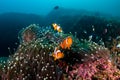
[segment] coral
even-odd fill
[[[79,40],[77,37],[70,33],[68,34],[63,33],[65,32],[58,32],[53,30],[52,26],[43,27],[39,27],[38,25],[33,24],[22,30],[21,31],[19,34],[20,44],[17,49],[15,53],[9,57],[5,63],[5,64],[2,63],[0,67],[0,78],[3,80],[18,80],[16,79],[23,80],[67,80],[65,79],[72,80],[95,80],[93,79],[102,80],[110,80],[114,79],[115,80],[120,79],[120,70],[116,68],[118,67],[115,65],[114,65],[112,57],[110,51],[106,47],[102,45],[98,45],[98,44],[90,40],[87,40],[83,39]],[[61,42],[65,40],[68,36],[72,39],[72,43],[70,45],[69,49],[67,48],[63,48],[60,46]],[[54,52],[54,51],[56,48],[64,54],[64,57],[60,58],[61,59],[54,60],[53,56],[50,55]]]
[[[21,41],[26,42],[30,42],[32,40],[37,38],[38,37],[37,33],[38,35],[38,28],[40,27],[35,24],[32,24],[30,25],[24,29],[22,30],[21,31],[19,34],[20,35],[19,38]]]
[[[9,60],[8,59],[7,72],[5,72],[6,76],[7,77],[3,76],[2,78],[4,77],[5,79],[12,80],[12,79],[15,80],[19,79],[21,80],[25,79],[26,80],[30,80],[37,79],[35,80],[43,79],[56,80],[56,66],[54,62],[50,56],[49,57],[49,53],[51,49],[50,46],[48,49],[48,46],[44,46],[44,45],[39,42],[41,41],[37,41],[33,44],[32,42],[28,44],[21,44],[15,54],[16,55],[11,56]],[[40,45],[37,44],[42,44]]]
[[[57,79],[56,70],[57,66],[54,61],[52,57],[48,55],[53,51],[54,47],[55,44],[54,43],[50,45],[48,45],[49,43],[49,39],[48,41],[49,36],[44,36],[48,38],[46,39],[42,39],[44,38],[43,36],[38,38],[34,39],[33,34],[36,36],[32,31],[33,27],[36,27],[36,25],[32,24],[34,25],[31,25],[24,30],[23,29],[22,35],[23,33],[22,38],[22,40],[17,50],[14,55],[11,55],[8,60],[6,64],[7,67],[3,67],[3,71],[1,75],[2,79],[13,80],[17,80],[17,79],[21,80],[25,79],[26,80],[34,80],[32,79],[40,80],[44,79],[55,80]],[[43,33],[43,35],[50,35],[47,33]],[[39,36],[41,36],[40,34]]]
[[[79,79],[82,80],[80,79],[85,80],[91,80],[97,78],[95,79],[105,80],[103,79],[108,80],[106,79],[112,80],[110,79],[117,80],[119,77],[120,79],[120,71],[113,66],[112,67],[112,63],[109,61],[102,58],[98,60],[93,62],[90,61],[82,64],[77,64],[73,66],[73,70],[69,72],[69,76],[68,79],[70,80],[74,79],[79,80]]]
[[[114,64],[120,69],[120,48],[118,46],[120,43],[120,39],[118,38],[114,39],[113,38],[112,44],[110,49],[111,55],[113,59]],[[119,36],[118,35],[118,37],[119,37]]]

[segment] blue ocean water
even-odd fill
[[[84,9],[90,11],[96,11],[109,14],[116,16],[120,16],[119,13],[120,15],[120,1],[118,0],[34,0],[36,1],[32,0],[0,0],[0,13],[9,12],[15,12],[28,13],[32,13],[45,15],[49,13],[53,8],[53,7],[57,5],[58,6],[71,9],[75,9],[79,10],[80,9]]]
[[[54,22],[58,22],[60,25],[61,23],[59,16],[67,15],[72,16],[76,15],[81,14],[91,14],[87,12],[93,12],[91,13],[97,12],[96,15],[99,15],[99,13],[105,14],[105,16],[107,15],[120,17],[120,0],[0,0],[0,39],[0,55],[2,56],[7,55],[14,52],[14,48],[16,49],[19,43],[19,40],[17,39],[19,31],[24,27],[29,26],[27,25],[34,23],[42,25],[40,26],[45,26]],[[61,19],[66,20],[66,23],[72,21],[73,19],[71,16],[71,18],[67,17],[68,18],[63,18]],[[58,9],[60,11],[54,11],[54,9]],[[67,31],[67,30],[70,31],[64,27],[63,29]],[[76,23],[78,19],[74,19]],[[69,25],[72,25],[74,23],[69,23]],[[91,33],[91,34],[98,35],[98,34]],[[11,48],[9,52],[8,48]],[[68,24],[66,24],[63,26],[67,25],[68,27]],[[64,24],[63,21],[62,24]],[[78,11],[81,10],[80,12]],[[71,29],[73,28],[68,28]]]

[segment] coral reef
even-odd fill
[[[80,40],[75,36],[71,33],[65,34],[62,30],[62,32],[55,31],[52,26],[43,27],[39,27],[39,25],[33,24],[31,24],[31,25],[24,29],[20,31],[19,35],[20,43],[15,53],[8,58],[6,62],[2,63],[0,63],[0,79],[3,80],[119,80],[120,78],[120,71],[117,67],[114,60],[111,55],[111,51],[104,46],[103,45],[99,45],[93,41],[89,40],[82,39]],[[64,53],[64,57],[58,58],[56,61],[52,55],[53,54],[57,56],[59,56],[60,55],[56,55],[60,52]],[[70,41],[70,45],[68,45],[69,43]],[[57,48],[58,50],[55,49]]]

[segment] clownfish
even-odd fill
[[[59,32],[63,32],[62,29],[58,24],[54,23],[52,25],[55,31],[56,30]]]
[[[61,51],[56,48],[55,48],[54,52],[52,53],[52,57],[53,56],[55,61],[64,57],[64,55]]]
[[[60,47],[63,49],[67,49],[68,48],[69,50],[73,42],[72,38],[69,36],[63,40],[60,44]]]

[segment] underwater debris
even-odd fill
[[[118,66],[113,64],[111,54],[109,50],[104,46],[103,45],[99,45],[91,40],[91,41],[83,39],[80,40],[75,36],[70,33],[65,35],[62,31],[61,33],[57,32],[53,29],[53,26],[44,27],[40,27],[37,25],[33,24],[22,30],[20,38],[21,42],[16,51],[13,55],[11,55],[5,63],[3,67],[2,68],[0,63],[0,78],[3,80],[18,80],[16,79],[23,80],[71,80],[95,80],[93,79],[102,80],[104,79],[107,80],[115,79],[114,80],[120,79],[120,70],[116,67]]]

